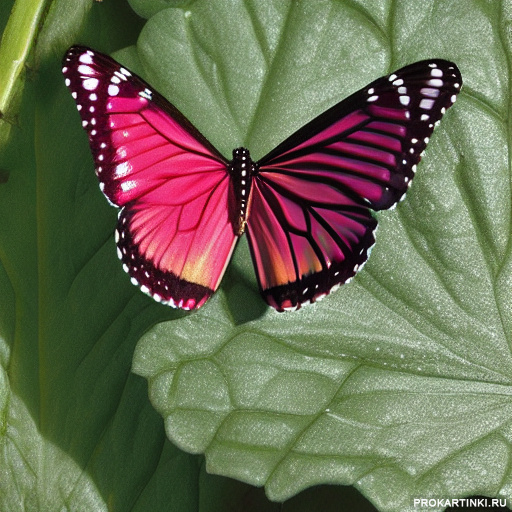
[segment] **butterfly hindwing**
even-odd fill
[[[119,255],[127,272],[143,291],[159,301],[186,309],[199,308],[218,286],[238,237],[234,230],[231,205],[234,200],[225,158],[202,136],[180,112],[138,77],[107,56],[84,47],[72,47],[64,57],[63,72],[82,119],[82,124],[87,133],[101,189],[110,202],[121,208],[116,235]]]
[[[367,259],[369,249],[374,243],[374,232],[377,225],[368,208],[349,198],[345,198],[343,206],[339,202],[341,198],[329,190],[329,185],[322,187],[299,179],[277,180],[255,179],[249,219],[247,226],[248,239],[261,290],[266,301],[279,311],[298,308],[305,301],[314,301],[340,283],[346,282]]]
[[[317,300],[351,278],[367,260],[369,250],[375,241],[373,232],[378,224],[369,211],[391,208],[405,194],[434,127],[454,101],[462,84],[460,72],[454,64],[443,60],[416,62],[378,80],[333,107],[303,127],[258,162],[258,172],[254,179],[247,228],[250,247],[261,290],[268,303],[279,310],[295,309],[305,302]]]

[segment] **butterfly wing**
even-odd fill
[[[250,248],[262,292],[268,303],[280,311],[298,308],[304,302],[317,300],[351,278],[367,260],[377,224],[370,211],[390,208],[401,199],[411,182],[418,162],[432,132],[446,110],[453,104],[462,84],[460,72],[454,64],[442,59],[415,63],[377,80],[316,118],[294,134],[258,162],[259,172],[254,178],[247,227]]]
[[[199,308],[217,288],[228,262],[237,238],[233,225],[230,207],[233,201],[226,160],[191,124],[179,111],[138,77],[107,56],[84,47],[71,47],[63,59],[63,74],[81,115],[83,128],[87,131],[101,190],[113,205],[121,207],[116,235],[118,254],[133,282],[158,301],[186,309]]]

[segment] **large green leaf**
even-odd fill
[[[206,474],[200,457],[183,453],[165,439],[161,419],[148,402],[145,381],[129,372],[134,349],[133,370],[148,379],[151,403],[163,417],[168,437],[186,451],[206,455],[207,470],[264,487],[270,499],[283,500],[316,483],[356,485],[380,510],[412,510],[412,497],[511,496],[509,453],[511,306],[509,122],[510,8],[480,0],[242,1],[130,0],[134,10],[148,19],[143,27],[121,0],[97,2],[58,0],[42,11],[36,0],[25,0],[45,14],[19,113],[10,111],[11,140],[0,153],[0,433],[0,510],[93,510],[273,510],[277,508],[245,484]],[[393,211],[380,214],[377,242],[368,264],[355,280],[322,302],[291,314],[276,314],[259,297],[246,242],[240,244],[220,290],[198,313],[184,314],[156,304],[130,285],[116,258],[113,237],[115,215],[98,190],[85,135],[60,73],[59,57],[72,42],[87,43],[103,52],[127,46],[116,56],[173,101],[226,156],[242,143],[257,159],[309,119],[373,79],[414,60],[431,57],[449,58],[460,66],[466,85],[434,135],[407,198]],[[325,487],[283,507],[292,510],[325,509]],[[352,495],[341,487],[328,496],[335,509]]]
[[[463,72],[465,87],[455,108],[448,113],[432,139],[407,200],[394,211],[379,214],[380,228],[370,262],[352,283],[318,305],[284,316],[262,306],[257,298],[247,248],[241,243],[222,292],[198,313],[156,326],[138,343],[133,370],[149,379],[151,401],[165,419],[168,437],[187,451],[206,454],[208,470],[264,486],[271,499],[283,500],[307,486],[324,482],[354,484],[383,510],[403,509],[411,504],[411,496],[507,495],[511,354],[510,176],[507,127],[509,46],[497,19],[504,13],[481,2],[326,2],[243,2],[196,3],[187,11],[161,10],[147,22],[137,45],[148,75],[226,155],[239,143],[249,147],[256,159],[314,115],[372,79],[409,62],[433,56],[455,60]]]

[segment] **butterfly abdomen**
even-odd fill
[[[252,160],[248,149],[242,147],[233,150],[233,158],[228,167],[231,178],[231,185],[234,199],[231,210],[235,235],[240,236],[244,233],[246,224],[252,180],[252,178],[257,171],[257,165]]]

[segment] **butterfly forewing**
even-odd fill
[[[116,234],[119,255],[125,269],[142,290],[159,301],[186,309],[196,308],[202,305],[218,286],[230,257],[237,238],[233,227],[232,210],[229,206],[234,200],[227,170],[227,161],[175,108],[138,77],[107,56],[83,47],[72,47],[64,57],[63,72],[82,119],[82,124],[87,133],[101,189],[111,203],[122,208]]]
[[[404,195],[414,175],[415,168],[434,128],[448,108],[453,104],[462,84],[460,73],[454,64],[443,60],[417,62],[376,81],[330,109],[299,130],[258,162],[259,171],[254,180],[247,229],[250,247],[262,292],[269,304],[280,310],[298,308],[304,302],[317,300],[352,277],[367,259],[369,250],[375,241],[373,233],[377,224],[370,211],[391,208]]]

